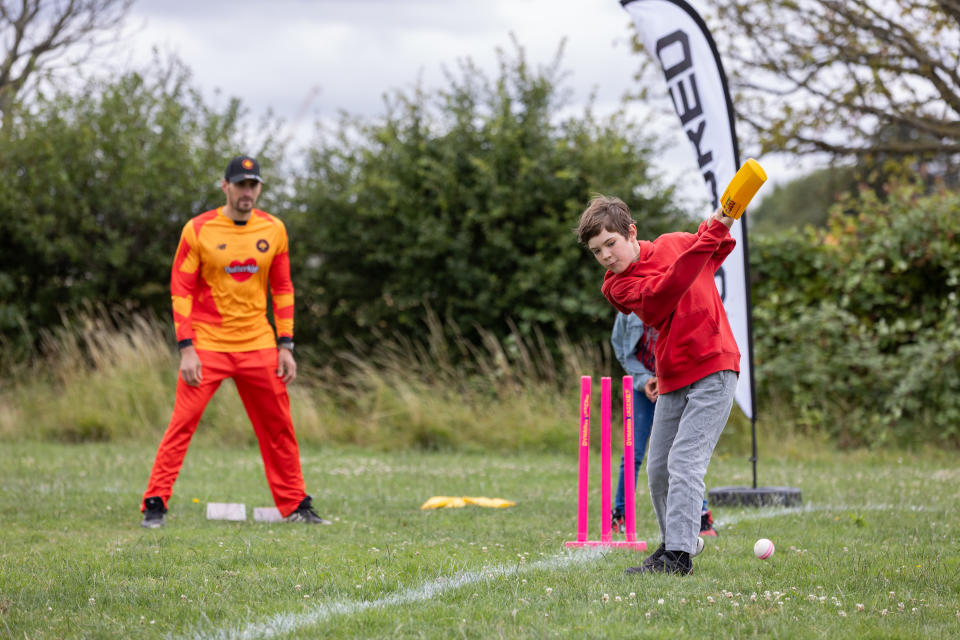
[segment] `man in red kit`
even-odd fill
[[[593,198],[579,220],[578,238],[607,270],[602,287],[603,294],[621,313],[634,313],[659,332],[655,351],[659,396],[656,403],[647,457],[648,484],[661,535],[661,545],[639,566],[628,569],[626,573],[670,573],[684,575],[692,573],[692,556],[696,554],[706,471],[714,449],[729,416],[738,377],[740,355],[713,277],[736,243],[728,232],[733,222],[719,207],[699,228],[697,233],[668,233],[651,242],[638,240],[636,226],[625,203],[617,198],[600,196]]]
[[[173,415],[160,444],[141,507],[144,528],[163,527],[172,490],[190,442],[206,406],[224,379],[233,379],[256,434],[275,505],[286,520],[316,524],[331,524],[316,514],[305,488],[286,386],[296,378],[293,336],[294,289],[291,280],[287,236],[284,224],[274,216],[254,208],[263,184],[256,159],[240,155],[229,162],[221,185],[227,204],[194,217],[184,226],[174,260],[171,279],[173,314],[181,360]],[[268,287],[272,296],[276,335],[266,316]]]

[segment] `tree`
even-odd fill
[[[832,207],[827,229],[788,230],[754,236],[750,249],[758,401],[773,413],[787,412],[792,423],[833,434],[841,444],[935,442],[955,447],[960,441],[960,304],[960,216],[960,192],[945,190],[927,194],[913,186],[894,185],[883,199],[866,187]]]
[[[749,217],[750,233],[774,233],[786,228],[801,229],[808,225],[825,229],[829,216],[830,209],[845,193],[856,192],[858,185],[853,168],[831,168],[818,170],[782,185],[775,186],[756,207],[751,208]]]
[[[520,51],[516,59],[501,58],[499,77],[491,79],[468,61],[448,77],[448,87],[435,93],[393,94],[382,121],[356,122],[348,119],[314,145],[295,189],[298,213],[289,222],[298,241],[292,253],[301,308],[297,319],[299,335],[305,332],[343,347],[352,341],[376,347],[379,335],[425,336],[430,309],[450,328],[455,323],[471,343],[478,344],[478,327],[505,341],[515,326],[521,337],[535,339],[541,329],[548,340],[563,332],[571,339],[605,340],[613,312],[599,292],[602,270],[576,242],[573,230],[589,197],[596,191],[623,197],[635,212],[641,237],[647,238],[690,224],[672,203],[672,192],[655,178],[655,144],[622,113],[601,120],[588,109],[581,115],[560,117],[564,106],[559,59],[546,69],[530,69]]]
[[[133,0],[0,0],[0,29],[3,45],[3,58],[0,64],[0,108],[5,124],[9,122],[9,111],[16,97],[45,74],[53,72],[59,63],[74,65],[88,58],[93,51],[114,41],[117,29],[125,18]]]
[[[157,60],[146,74],[131,72],[114,79],[89,82],[79,90],[66,89],[48,97],[41,95],[8,126],[0,128],[0,270],[0,340],[33,347],[41,330],[60,324],[61,314],[84,304],[122,305],[132,310],[149,310],[167,318],[170,313],[169,280],[173,256],[182,226],[191,216],[224,203],[218,180],[229,158],[241,151],[259,155],[265,168],[274,166],[278,125],[255,132],[263,147],[251,145],[242,127],[243,109],[237,99],[220,108],[210,107],[189,83],[189,72],[176,60],[167,65]],[[262,205],[269,209],[271,195],[282,188],[272,177]]]
[[[876,161],[877,156],[888,159],[947,159],[960,153],[960,1],[954,0],[725,0],[706,0],[717,12],[707,16],[735,91],[736,113],[761,143],[763,152],[786,151],[801,154],[823,151],[836,159],[856,158],[862,164]]]

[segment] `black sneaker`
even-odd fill
[[[625,533],[625,518],[623,514],[613,513],[611,517],[611,530],[616,533]]]
[[[165,525],[165,514],[167,510],[161,497],[154,496],[145,499],[144,504],[145,508],[143,512],[144,516],[140,526],[147,528],[159,528]]]
[[[311,524],[331,525],[332,522],[321,517],[312,509],[312,498],[308,494],[301,502],[297,509],[285,518],[285,522],[301,522]]]
[[[685,575],[689,575],[693,572],[692,562],[688,553],[678,551],[664,550],[662,554],[648,565],[639,567],[637,571],[629,572],[632,573],[659,573]]]
[[[665,552],[665,546],[662,542],[653,553],[643,560],[640,566],[627,568],[625,573],[629,574],[646,572],[646,569],[658,562]]]
[[[717,532],[713,526],[713,519],[710,511],[708,510],[702,513],[701,518],[701,523],[699,535],[702,536],[710,536],[717,537]]]

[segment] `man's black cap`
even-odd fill
[[[253,158],[245,155],[233,158],[227,166],[224,177],[229,182],[234,183],[246,180],[255,180],[262,183],[263,181],[260,175],[260,168],[258,162]]]

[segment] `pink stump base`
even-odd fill
[[[644,541],[624,541],[568,541],[564,544],[569,548],[597,547],[627,548],[642,551],[647,550],[647,543]]]

